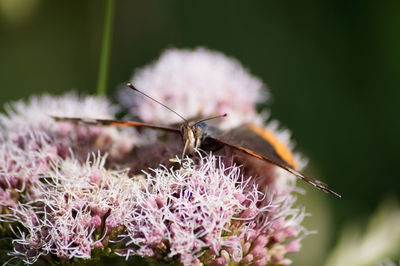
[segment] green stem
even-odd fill
[[[112,29],[114,10],[114,0],[105,0],[105,15],[103,28],[102,43],[100,58],[97,87],[97,95],[104,95],[106,94],[108,79],[111,48],[112,33]]]

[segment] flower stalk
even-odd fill
[[[109,69],[111,53],[112,41],[112,33],[114,12],[114,8],[115,4],[114,0],[105,0],[105,12],[103,28],[101,47],[100,59],[98,75],[97,88],[97,95],[105,95],[107,90],[108,83]]]

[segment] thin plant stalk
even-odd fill
[[[114,10],[114,0],[105,0],[105,14],[103,27],[102,44],[100,58],[97,87],[97,95],[105,95],[106,93],[108,81],[109,69],[111,49],[112,34]]]

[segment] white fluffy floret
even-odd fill
[[[121,129],[114,127],[79,124],[63,121],[57,121],[50,116],[101,119],[114,119],[117,108],[110,103],[105,97],[93,96],[80,96],[73,92],[58,96],[53,96],[46,94],[38,96],[32,96],[26,101],[21,100],[5,106],[6,114],[0,114],[0,130],[3,130],[3,139],[13,139],[18,138],[22,135],[31,134],[28,132],[34,132],[46,135],[52,139],[54,145],[58,146],[63,145],[67,147],[78,146],[91,146],[94,152],[98,149],[106,150],[112,157],[117,157],[124,153],[129,152],[133,145],[144,143],[149,140],[146,136],[140,137],[133,128],[127,128]],[[87,154],[82,154],[83,158],[86,158]],[[84,143],[84,145],[78,145]]]
[[[191,118],[199,116],[204,117],[221,114],[228,113],[228,117],[222,121],[222,127],[233,127],[246,122],[262,123],[263,118],[257,114],[255,107],[256,103],[264,102],[268,96],[266,87],[260,79],[251,75],[238,61],[221,53],[202,48],[192,50],[170,49],[164,52],[156,62],[136,71],[131,81],[135,86],[168,106],[187,118]],[[133,107],[130,112],[148,122],[160,122],[165,124],[181,122],[180,118],[160,105],[134,92],[125,88],[120,94],[121,103],[129,108]]]
[[[125,202],[132,202],[132,192],[131,188],[135,186],[132,180],[128,178],[125,172],[117,171],[109,171],[104,168],[105,157],[91,157],[86,164],[82,164],[74,159],[68,159],[60,162],[34,187],[36,199],[24,204],[19,204],[13,209],[13,213],[8,215],[1,215],[0,220],[8,222],[17,222],[21,225],[12,227],[16,237],[13,241],[15,246],[14,251],[9,254],[20,258],[26,263],[34,263],[42,255],[53,254],[60,258],[69,259],[77,258],[90,259],[92,250],[102,239],[96,240],[94,236],[95,230],[102,226],[102,220],[106,213],[112,208],[112,217],[119,217],[119,226],[123,223],[124,216],[120,214],[121,210],[127,211]],[[123,197],[129,197],[129,201]]]
[[[200,167],[196,167],[190,160],[184,161],[181,169],[175,171],[163,168],[155,169],[153,175],[147,174],[146,183],[146,191],[137,198],[138,211],[133,223],[126,224],[129,232],[130,243],[140,247],[137,253],[145,257],[147,252],[157,244],[161,244],[166,239],[170,246],[169,258],[179,254],[181,260],[188,260],[187,264],[193,263],[193,259],[199,256],[201,251],[205,248],[217,248],[217,253],[220,248],[229,246],[234,250],[239,250],[241,255],[241,246],[239,240],[235,241],[223,237],[224,232],[229,231],[228,227],[232,221],[250,205],[255,205],[260,199],[255,186],[247,192],[245,188],[246,184],[241,178],[239,168],[234,166],[227,168],[215,157],[211,156],[202,159]],[[257,214],[261,214],[269,206],[259,209]]]
[[[89,96],[79,96],[73,92],[58,96],[54,96],[46,94],[39,96],[32,96],[26,101],[21,100],[12,103],[5,106],[6,114],[0,114],[0,126],[6,130],[13,130],[15,131],[28,128],[40,128],[44,127],[47,129],[56,123],[50,116],[97,118],[113,118],[116,111],[116,109],[105,97]]]

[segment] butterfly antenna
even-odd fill
[[[157,100],[150,96],[139,90],[131,83],[127,83],[127,86],[131,88],[133,90],[139,93],[152,100],[161,105],[167,109],[174,113],[182,119],[187,123],[188,123],[188,120],[186,119],[178,113],[169,107]]]
[[[196,122],[195,125],[199,124],[199,123],[214,119],[227,117],[227,113],[224,113],[224,114],[211,117],[206,118]]]

